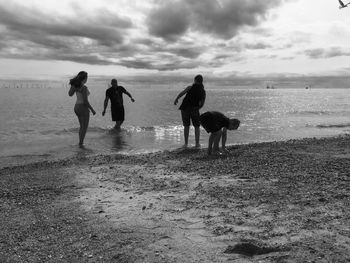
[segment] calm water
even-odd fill
[[[206,85],[207,100],[202,112],[209,110],[217,110],[241,120],[241,128],[237,131],[229,132],[228,139],[228,144],[236,144],[277,140],[283,140],[295,138],[331,136],[350,132],[350,90],[341,88],[329,89],[257,89],[253,87],[233,88],[228,86],[212,88]],[[69,156],[80,152],[77,146],[78,138],[78,122],[73,110],[75,98],[67,95],[68,88],[60,83],[47,83],[43,85],[29,85],[16,88],[0,88],[0,166],[5,164],[12,160],[24,160],[29,157],[48,158]],[[103,154],[118,152],[130,154],[160,150],[170,150],[180,147],[183,143],[183,138],[180,112],[173,102],[177,94],[185,87],[185,83],[164,85],[148,85],[120,83],[132,94],[137,102],[131,103],[128,97],[124,97],[126,112],[125,130],[119,133],[111,132],[112,124],[109,108],[105,117],[101,115],[106,87],[106,82],[95,82],[91,81],[87,83],[91,93],[89,100],[97,112],[96,116],[91,116],[89,130],[85,141],[90,153]],[[201,135],[201,143],[204,148],[207,144],[208,136],[203,129]],[[194,144],[193,127],[190,131],[190,143]]]

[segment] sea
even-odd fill
[[[119,80],[119,84],[125,87],[135,98],[134,104],[124,95],[126,118],[121,132],[114,131],[110,113],[110,104],[105,117],[102,116],[104,98],[110,79],[104,78],[88,79],[87,85],[90,91],[89,101],[96,111],[96,115],[91,115],[89,126],[85,141],[86,149],[79,149],[78,144],[78,121],[73,110],[76,98],[68,96],[68,85],[66,80],[0,80],[0,167],[22,164],[28,162],[67,158],[81,154],[90,155],[105,155],[118,153],[127,155],[179,149],[184,143],[181,116],[178,106],[173,104],[177,94],[190,84],[191,79],[183,81],[171,80],[165,83],[146,81]],[[228,132],[227,144],[232,145],[316,137],[327,137],[350,133],[350,90],[347,82],[331,81],[327,80],[327,85],[322,85],[321,81],[311,84],[302,80],[275,81],[262,80],[258,81],[224,82],[204,82],[207,95],[206,103],[201,112],[216,110],[241,121],[241,125],[238,130]],[[208,135],[202,128],[200,142],[203,148],[207,147]],[[189,143],[194,145],[194,130],[191,126]]]

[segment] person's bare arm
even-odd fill
[[[179,93],[174,102],[174,106],[175,105],[177,104],[179,99],[187,93],[191,87],[192,86],[188,86],[186,89]]]
[[[71,86],[68,93],[69,96],[73,96],[76,90],[75,86],[71,85]]]
[[[109,99],[106,95],[104,102],[104,109],[102,113],[102,116],[104,116],[106,111],[107,105],[108,107],[108,101]]]
[[[125,90],[124,93],[128,96],[129,96],[132,102],[135,102],[134,98],[132,96],[129,92]]]

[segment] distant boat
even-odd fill
[[[340,0],[338,0],[340,5],[339,8],[340,9],[347,7],[350,3],[350,2],[346,4],[345,4]]]

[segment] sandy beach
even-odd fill
[[[115,155],[86,157],[83,153],[66,160],[48,161],[4,168],[0,170],[1,225],[0,262],[349,262],[350,258],[350,136],[320,139],[309,139],[231,146],[229,155],[217,157],[208,157],[205,150],[190,149],[131,156]]]

